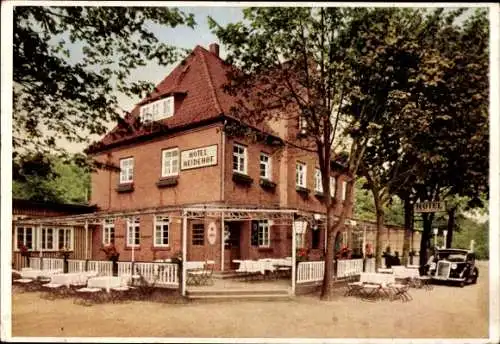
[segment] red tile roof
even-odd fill
[[[134,121],[138,118],[141,105],[173,93],[185,93],[185,97],[175,103],[175,112],[173,116],[160,122],[169,129],[178,128],[183,126],[221,117],[222,114],[229,115],[231,107],[235,105],[235,98],[224,92],[223,87],[228,81],[227,73],[231,70],[232,66],[226,63],[218,56],[198,45],[185,60],[180,63],[167,77],[156,86],[156,91],[138,103],[131,112],[124,119],[125,123],[119,124],[97,144],[101,148],[127,142],[133,139],[151,133],[146,129],[140,126],[133,126]],[[130,125],[128,131],[126,123]]]

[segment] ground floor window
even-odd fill
[[[34,248],[34,233],[33,228],[29,227],[16,227],[16,240],[17,240],[16,244],[16,248],[19,249],[24,246],[25,247],[29,250],[33,250]]]
[[[46,250],[55,250],[54,235],[55,229],[53,228],[42,228],[41,235],[41,249]]]
[[[156,216],[155,219],[155,239],[154,237],[155,246],[165,246],[165,247],[169,245],[169,218],[166,216]]]
[[[127,219],[127,245],[130,246],[134,245],[137,246],[140,244],[140,221],[139,217],[134,217],[136,218],[131,218]]]
[[[115,236],[115,223],[114,219],[106,219],[105,221],[104,219],[103,232],[103,245],[109,245],[114,244]]]
[[[352,257],[355,258],[359,258],[363,256],[363,231],[353,231],[352,234]]]
[[[65,249],[68,250],[73,250],[73,229],[71,228],[62,228],[58,230],[58,249],[61,250]]]
[[[203,246],[204,244],[205,233],[204,228],[204,224],[202,223],[196,223],[192,225],[192,245],[195,246]]]
[[[251,226],[251,245],[261,247],[270,247],[270,225],[268,220],[253,220]]]

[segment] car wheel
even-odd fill
[[[478,270],[476,269],[474,269],[472,280],[472,284],[476,284],[477,283],[478,275]]]
[[[462,289],[465,285],[465,281],[461,281],[459,284],[459,285]]]

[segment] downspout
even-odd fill
[[[224,121],[224,124],[222,128],[221,143],[221,189],[220,187],[221,193],[220,199],[223,203],[224,202],[225,196],[225,168],[225,128],[226,121]]]

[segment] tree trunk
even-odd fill
[[[381,209],[376,209],[376,221],[377,225],[376,238],[376,246],[375,255],[376,259],[375,263],[377,268],[381,267],[382,255],[381,234],[384,224],[384,211]]]
[[[446,244],[446,248],[452,248],[453,231],[454,231],[455,226],[455,222],[456,208],[451,208],[453,209],[448,210],[448,221],[447,232],[447,236],[445,239]]]
[[[407,266],[409,263],[409,258],[410,244],[411,236],[413,229],[413,206],[410,202],[409,198],[407,196],[404,200],[404,237],[402,257],[402,262],[403,266]]]
[[[423,225],[423,231],[421,236],[420,253],[419,261],[421,273],[422,274],[423,269],[425,264],[426,264],[429,257],[427,255],[427,250],[429,246],[429,241],[431,237],[433,216],[435,214],[426,213],[422,213]]]
[[[327,234],[327,241],[325,257],[325,263],[324,278],[323,280],[320,298],[323,299],[327,299],[330,297],[331,289],[331,280],[333,272],[334,248],[335,237],[337,233],[341,223],[334,225],[333,220],[333,215],[334,211],[332,207],[328,207],[327,212],[326,222]]]

